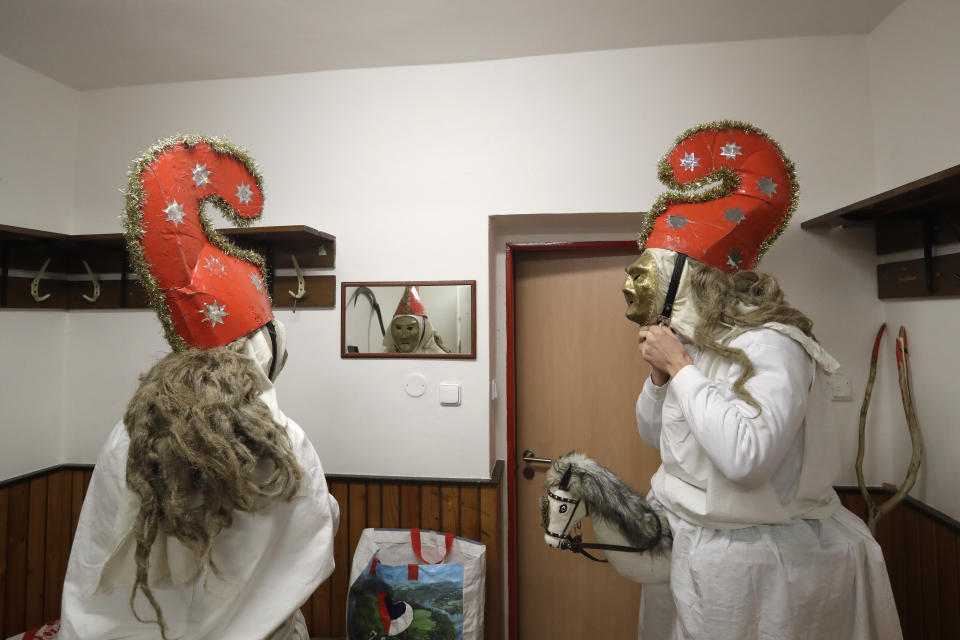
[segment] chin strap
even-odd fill
[[[663,308],[657,319],[657,323],[669,326],[676,295],[678,291],[681,277],[687,256],[682,253],[677,253],[677,258],[675,262],[670,282],[668,288]]]
[[[272,357],[268,377],[272,383],[274,379],[277,366],[277,349],[278,345],[275,326],[274,325],[272,320],[265,325],[271,339],[271,345]]]

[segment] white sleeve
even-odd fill
[[[301,489],[307,493],[319,511],[326,514],[330,517],[332,525],[329,539],[332,554],[333,537],[338,530],[340,521],[340,512],[338,502],[329,491],[320,459],[313,444],[299,426],[287,417],[288,430],[294,445],[294,451],[301,468],[305,472],[307,477]],[[291,424],[296,426],[296,432],[292,431]]]
[[[660,437],[662,424],[661,420],[662,406],[668,383],[662,386],[657,386],[649,375],[636,402],[636,415],[639,433],[645,444],[651,448],[660,449]]]
[[[799,344],[782,334],[767,329],[751,331],[735,339],[730,346],[742,349],[755,367],[755,374],[744,385],[762,407],[758,410],[734,394],[732,386],[742,371],[739,365],[731,366],[726,379],[713,382],[690,364],[680,370],[671,381],[681,409],[694,436],[717,468],[730,480],[747,484],[757,484],[770,480],[778,470],[803,422],[807,400],[814,373],[813,362]]]

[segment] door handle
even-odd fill
[[[536,457],[536,454],[531,450],[528,449],[523,451],[522,455],[522,459],[527,463],[541,463],[552,464],[552,459],[540,458]]]

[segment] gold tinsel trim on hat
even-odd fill
[[[699,125],[685,131],[677,137],[671,147],[658,163],[658,179],[672,190],[659,195],[648,213],[638,234],[638,247],[643,250],[657,219],[672,204],[700,203],[725,197],[732,194],[741,187],[741,178],[734,169],[724,167],[700,179],[683,185],[677,181],[668,158],[678,145],[689,137],[704,130],[741,129],[763,137],[774,146],[784,163],[785,169],[791,184],[791,194],[790,203],[786,214],[778,227],[761,243],[754,264],[754,268],[772,244],[783,232],[797,208],[799,197],[799,186],[794,163],[787,157],[779,143],[759,128],[746,122],[731,120],[720,120]],[[712,187],[700,192],[706,186],[718,182]]]
[[[402,297],[403,307],[403,314],[411,314],[411,308],[412,288],[409,286],[407,286],[404,292]]]
[[[165,152],[182,141],[185,148],[191,148],[200,143],[207,143],[217,154],[233,156],[245,166],[254,178],[264,201],[265,196],[260,172],[253,160],[244,149],[221,138],[189,134],[162,139],[149,148],[133,163],[129,172],[128,186],[125,192],[125,214],[123,221],[126,243],[131,265],[145,289],[151,305],[161,321],[165,336],[174,351],[183,351],[190,348],[186,341],[177,333],[162,290],[153,275],[143,250],[142,239],[148,229],[144,229],[142,208],[146,199],[141,178],[143,172]],[[199,220],[208,240],[227,254],[259,266],[265,286],[267,282],[266,260],[258,253],[238,247],[217,231],[204,211],[207,202],[212,203],[228,220],[241,227],[250,226],[262,217],[262,213],[255,219],[245,218],[237,214],[227,201],[216,195],[210,195],[200,200],[198,211]]]

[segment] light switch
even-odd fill
[[[829,377],[829,383],[833,400],[852,400],[852,395],[851,383],[848,377],[841,374],[835,374]]]
[[[441,383],[439,386],[439,396],[440,404],[446,406],[460,406],[460,383]]]

